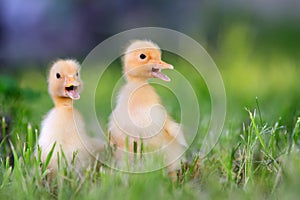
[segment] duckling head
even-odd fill
[[[123,68],[124,74],[127,80],[127,81],[136,80],[145,81],[149,78],[158,78],[165,81],[170,81],[169,77],[161,72],[162,69],[173,69],[173,66],[161,60],[161,51],[157,44],[150,41],[144,40],[136,40],[131,42],[125,51],[123,59]]]
[[[76,100],[80,98],[80,93],[82,89],[82,80],[81,82],[79,71],[80,73],[80,66],[78,62],[74,60],[57,60],[52,66],[49,73],[48,82],[49,88],[48,86],[49,93],[53,99],[62,98],[67,98],[71,99]]]

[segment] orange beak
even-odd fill
[[[78,87],[82,84],[78,81],[77,81],[75,77],[71,76],[67,77],[66,76],[65,83],[65,90],[66,96],[74,100],[76,100],[80,98],[79,92],[80,94],[80,92]]]
[[[174,69],[173,65],[167,63],[161,60],[153,62],[152,72],[152,76],[155,78],[158,78],[165,81],[169,82],[171,79],[166,75],[161,72],[162,69]]]
[[[157,62],[155,62],[155,63],[159,69],[174,69],[173,65],[167,63],[161,60]]]

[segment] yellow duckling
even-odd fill
[[[173,66],[161,60],[161,50],[157,45],[150,41],[140,40],[135,40],[127,48],[124,54],[123,61],[123,72],[127,82],[120,92],[117,100],[117,104],[110,117],[109,127],[109,131],[111,139],[111,143],[117,147],[115,154],[117,161],[123,159],[124,152],[128,151],[131,152],[135,151],[134,142],[139,146],[143,141],[143,145],[148,152],[161,151],[162,155],[169,166],[169,171],[172,172],[180,168],[181,159],[185,159],[182,156],[187,146],[185,138],[181,129],[180,125],[173,121],[162,105],[159,97],[152,86],[146,81],[150,78],[158,78],[165,81],[170,81],[169,77],[161,72],[162,69],[173,69]],[[139,147],[135,149],[141,149]]]
[[[80,93],[83,89],[82,82],[80,78],[80,66],[78,62],[74,60],[59,60],[54,63],[50,70],[48,78],[48,91],[53,100],[55,107],[49,111],[41,125],[41,133],[39,137],[38,144],[42,151],[41,158],[43,162],[46,160],[47,156],[51,150],[52,146],[56,143],[55,148],[50,163],[48,167],[53,175],[58,171],[58,161],[59,157],[62,158],[61,149],[64,153],[68,164],[70,164],[75,154],[75,161],[74,163],[77,170],[88,167],[90,165],[95,161],[95,155],[103,151],[104,149],[104,143],[98,139],[89,137],[85,131],[84,122],[80,114],[73,106],[73,100],[76,100],[80,98]]]

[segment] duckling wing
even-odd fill
[[[185,139],[184,134],[179,124],[175,122],[170,119],[168,119],[166,123],[164,128],[167,134],[173,138],[181,145],[185,147],[188,147],[188,145]]]

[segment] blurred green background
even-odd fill
[[[85,1],[81,0],[71,1],[35,1],[1,0],[0,5],[0,99],[1,104],[0,114],[10,116],[13,122],[19,116],[25,122],[31,122],[33,126],[38,127],[42,118],[53,105],[48,95],[46,82],[47,72],[52,61],[58,58],[75,58],[81,62],[88,53],[98,44],[109,37],[122,31],[137,27],[150,26],[164,27],[176,30],[188,35],[203,45],[218,66],[223,78],[227,95],[227,124],[239,124],[247,119],[248,115],[244,108],[254,109],[257,96],[264,119],[270,123],[281,120],[290,130],[300,112],[300,93],[299,87],[300,57],[300,25],[299,2],[293,1],[264,1],[244,2],[235,0],[223,1],[140,1]],[[204,115],[209,115],[210,107],[210,99],[204,82],[201,77],[192,73],[188,63],[165,52],[162,57],[167,61],[174,64],[177,70],[186,75],[193,86],[204,109]],[[102,113],[101,117],[105,123],[111,110],[110,103],[111,87],[121,75],[121,66],[120,61],[116,61],[106,72],[106,76],[103,80],[108,87],[99,92],[102,102],[98,105]],[[157,88],[167,109],[175,119],[180,120],[177,101],[168,92]]]

